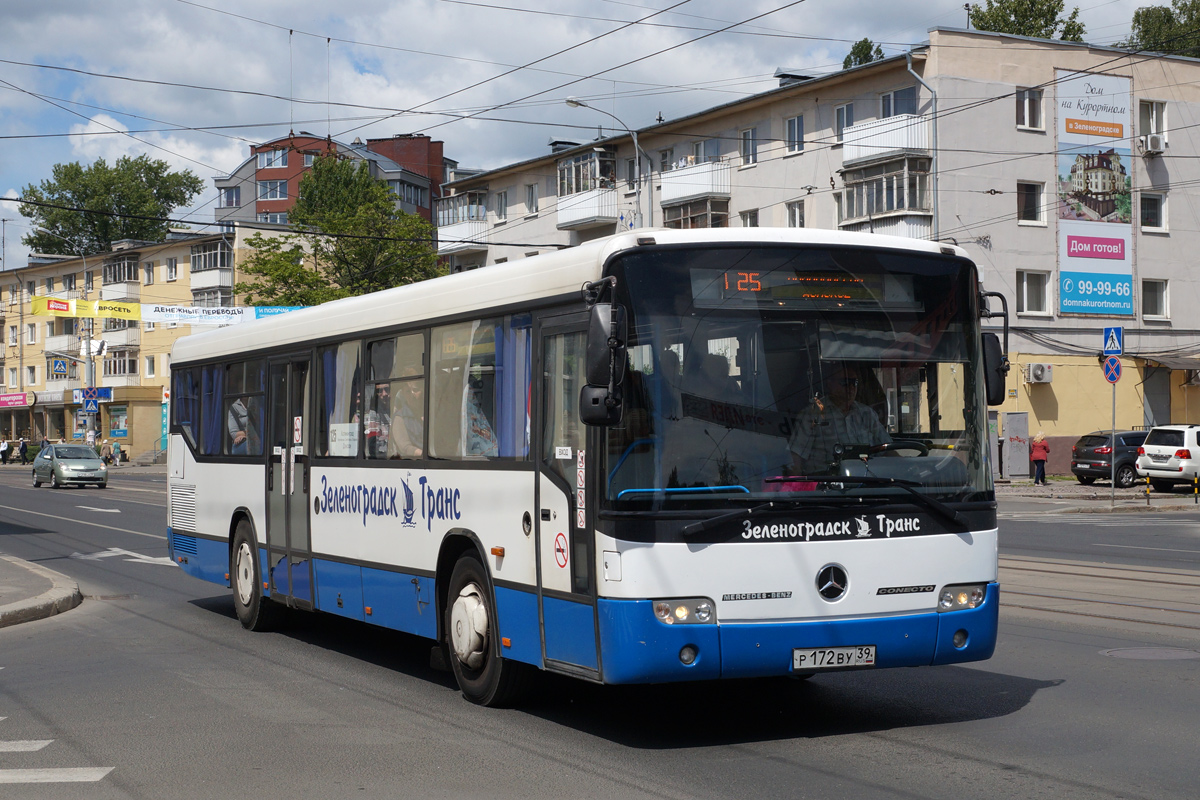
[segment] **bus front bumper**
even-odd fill
[[[974,609],[941,613],[933,612],[888,617],[777,623],[664,624],[655,617],[650,600],[599,600],[600,635],[605,684],[642,683],[797,675],[793,667],[793,649],[876,646],[876,668],[951,664],[989,659],[994,651],[998,625],[999,585],[994,583],[988,585],[984,601]],[[679,654],[689,645],[696,652],[692,663],[685,665]],[[955,634],[963,630],[967,637],[961,646],[954,645]]]

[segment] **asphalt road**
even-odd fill
[[[1195,746],[1200,660],[1160,657],[1200,652],[1195,585],[1200,578],[1197,515],[1118,515],[1070,515],[1015,499],[1002,504],[1002,577],[1026,596],[1005,596],[998,654],[980,665],[821,675],[807,682],[762,681],[656,687],[599,687],[547,676],[525,708],[482,710],[462,700],[448,675],[428,668],[428,642],[337,619],[301,616],[278,633],[252,634],[238,626],[226,589],[191,579],[165,561],[163,478],[117,475],[108,491],[32,489],[18,472],[0,469],[0,550],[65,573],[78,581],[87,599],[67,614],[0,630],[0,798],[409,797],[792,798],[1189,797],[1200,783]],[[11,770],[44,770],[46,776],[74,775],[81,782],[2,784]],[[1167,597],[1149,602],[1150,583]]]

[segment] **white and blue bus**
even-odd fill
[[[247,629],[266,628],[283,608],[320,611],[427,637],[441,650],[467,699],[489,705],[511,702],[534,668],[608,684],[810,675],[826,670],[949,664],[990,658],[998,635],[997,527],[987,434],[987,405],[1003,399],[1006,346],[980,326],[989,313],[975,266],[959,248],[915,240],[825,231],[754,228],[731,230],[640,230],[568,249],[182,338],[173,350],[168,523],[170,553],[188,574],[231,587],[236,614]]]

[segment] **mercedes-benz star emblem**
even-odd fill
[[[837,565],[831,564],[822,568],[818,573],[816,583],[819,594],[828,601],[838,600],[845,592],[848,585],[848,577],[844,569]]]

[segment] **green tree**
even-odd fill
[[[398,209],[387,185],[371,176],[369,164],[329,155],[318,158],[300,183],[298,199],[288,214],[293,233],[272,239],[253,237],[247,243],[256,248],[256,239],[264,245],[243,263],[243,270],[257,279],[235,287],[253,305],[312,305],[341,297],[360,295],[436,277],[444,272],[437,259],[433,227],[421,218]]]
[[[1134,12],[1131,22],[1131,34],[1128,40],[1118,43],[1122,47],[1195,57],[1200,57],[1200,0],[1172,0],[1171,7],[1161,6],[1140,7]]]
[[[1069,16],[1063,16],[1064,0],[986,0],[986,8],[976,4],[971,5],[969,15],[970,23],[980,30],[1047,39],[1082,42],[1085,31],[1084,25],[1078,21],[1079,8],[1074,8]]]
[[[885,58],[882,49],[868,38],[864,38],[853,45],[843,62],[843,70],[870,63]]]
[[[35,251],[62,252],[65,238],[90,253],[108,249],[112,242],[124,239],[159,241],[165,238],[170,227],[166,219],[176,208],[187,205],[205,187],[202,179],[190,171],[172,172],[166,162],[141,155],[134,158],[123,156],[110,166],[102,157],[87,167],[77,162],[55,165],[52,169],[52,178],[24,188],[21,199],[50,205],[22,204],[19,208],[21,214],[55,236],[35,231],[24,237],[23,242]],[[52,206],[62,206],[104,213],[86,213]]]

